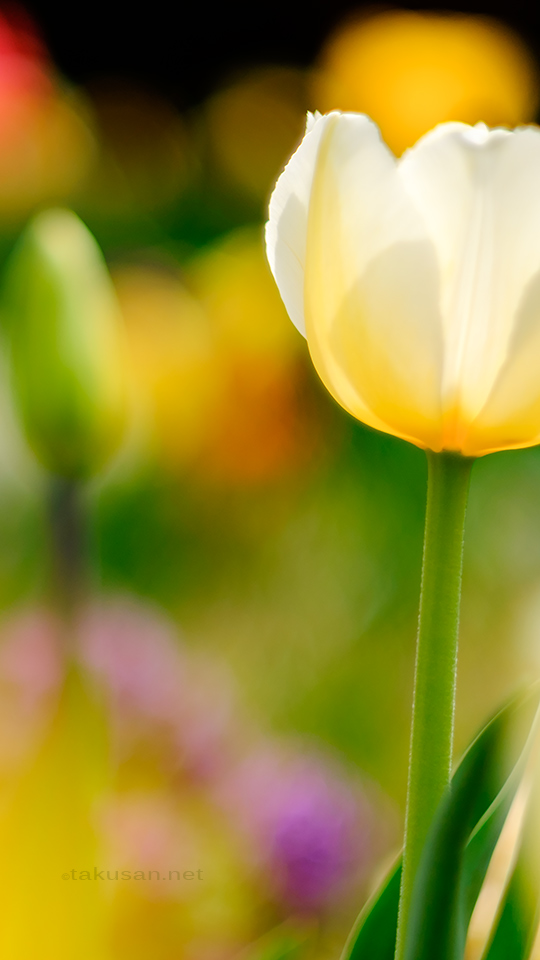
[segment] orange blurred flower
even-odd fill
[[[297,463],[306,451],[298,421],[301,416],[297,400],[301,341],[287,329],[285,313],[273,290],[258,231],[240,230],[198,256],[191,266],[190,275],[192,286],[211,321],[222,381],[220,401],[208,426],[208,441],[203,456],[203,467],[212,475],[236,481],[257,481],[279,473],[289,464]]]

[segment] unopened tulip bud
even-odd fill
[[[77,216],[69,210],[54,209],[39,214],[26,229],[8,264],[6,298],[9,340],[13,372],[14,391],[29,442],[41,462],[53,472],[71,479],[84,478],[99,469],[114,451],[120,439],[124,417],[124,394],[120,346],[120,317],[111,279],[95,239]]]

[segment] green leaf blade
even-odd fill
[[[517,789],[530,739],[529,733],[538,701],[538,693],[513,701],[492,719],[467,751],[455,773],[451,785],[438,810],[426,844],[414,891],[411,923],[405,949],[405,960],[462,960],[469,921],[495,845],[504,824],[509,807]],[[505,747],[510,739],[514,740],[513,749],[509,754]]]
[[[536,692],[510,703],[487,724],[469,748],[455,772],[451,786],[438,811],[428,840],[414,894],[415,914],[411,934],[406,945],[406,960],[463,960],[468,925],[490,861],[520,781],[528,751],[531,725],[540,695]],[[393,960],[397,925],[401,864],[400,860],[394,867],[379,890],[363,909],[348,939],[341,960]],[[513,743],[510,752],[503,749],[512,734]],[[505,960],[514,960],[509,954]]]
[[[401,857],[391,870],[374,896],[368,902],[360,914],[344,948],[341,960],[390,960],[394,958],[401,877]]]

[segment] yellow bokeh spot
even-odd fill
[[[127,330],[129,360],[135,389],[144,402],[149,405],[153,431],[159,448],[166,451],[166,458],[182,466],[196,456],[216,404],[219,387],[219,372],[217,368],[212,334],[208,320],[200,305],[186,289],[176,274],[150,266],[125,266],[114,271],[114,280]]]
[[[260,230],[247,228],[236,231],[198,255],[189,266],[185,276],[210,320],[222,379],[220,401],[209,429],[202,467],[208,475],[233,483],[257,482],[273,476],[302,459],[311,442],[308,429],[302,430],[296,390],[304,342],[289,320],[272,278],[264,253]]]
[[[538,73],[531,55],[519,37],[494,19],[464,15],[387,11],[343,24],[327,43],[314,77],[312,94],[313,106],[323,112],[336,109],[367,113],[379,126],[384,139],[398,156],[439,122],[460,121],[473,124],[482,121],[491,126],[515,126],[534,119],[538,104]]]
[[[197,254],[185,267],[182,275],[151,265],[117,267],[114,278],[127,330],[131,369],[135,387],[150,413],[153,455],[172,471],[195,470],[197,475],[235,485],[263,481],[300,462],[312,450],[314,439],[297,387],[303,371],[304,342],[289,320],[265,259],[260,229],[240,229]]]
[[[256,70],[220,91],[209,101],[206,111],[206,123],[211,155],[219,170],[229,179],[251,196],[262,198],[268,194],[278,174],[303,135],[307,105],[304,75],[299,70],[273,67]]]
[[[269,360],[275,359],[282,362],[292,355],[297,354],[302,342],[289,319],[265,257],[261,230],[246,228],[234,232],[220,242],[200,254],[191,264],[188,274],[190,285],[211,318],[216,337],[220,341],[222,350],[247,355],[259,354]]]

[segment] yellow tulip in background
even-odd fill
[[[399,155],[439,122],[453,121],[472,123],[483,121],[491,126],[506,125],[511,127],[534,120],[538,104],[538,71],[529,51],[519,36],[502,23],[489,17],[434,11],[385,10],[362,14],[342,23],[327,40],[312,80],[312,102],[323,112],[335,110],[364,112],[374,119],[391,149]]]
[[[308,118],[308,132],[278,182],[271,201],[267,235],[268,259],[290,316],[307,338],[313,361],[326,386],[342,406],[364,423],[434,451],[448,450],[473,458],[497,450],[534,445],[540,437],[540,131],[531,125],[512,132],[454,123],[440,125],[397,161],[381,140],[376,125],[364,115],[332,113]]]

